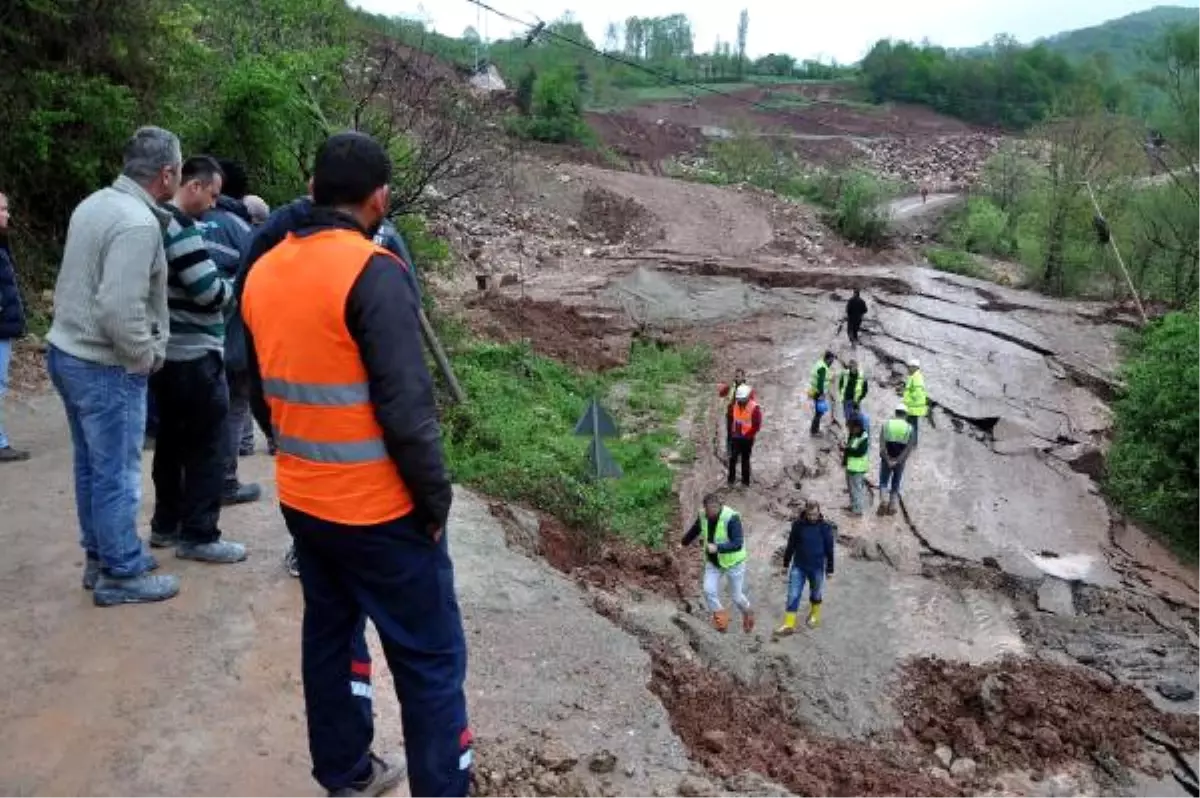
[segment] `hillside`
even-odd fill
[[[1099,53],[1108,53],[1115,73],[1121,75],[1133,74],[1141,67],[1141,52],[1162,33],[1163,29],[1176,24],[1195,24],[1200,16],[1200,11],[1194,6],[1156,6],[1150,9],[1107,21],[1099,25],[1060,33],[1041,41],[1049,48],[1073,60],[1082,60]]]

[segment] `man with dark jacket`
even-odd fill
[[[868,311],[867,303],[861,298],[859,289],[853,289],[853,295],[846,305],[846,320],[848,337],[852,346],[857,346],[859,339],[859,333],[864,318]]]
[[[809,589],[810,608],[807,624],[811,629],[820,625],[824,581],[834,573],[834,547],[836,526],[823,517],[818,503],[811,500],[806,503],[803,514],[793,522],[784,552],[783,567],[788,579],[788,596],[783,624],[775,632],[776,637],[790,636],[795,630],[796,617],[806,582]]]
[[[261,487],[254,483],[241,483],[238,477],[238,458],[248,446],[253,452],[253,432],[250,418],[248,380],[241,320],[236,313],[236,307],[231,307],[226,315],[225,364],[229,395],[229,410],[223,430],[222,446],[224,467],[222,504],[230,505],[256,501],[261,495]],[[210,255],[226,280],[236,279],[243,256],[248,249],[252,235],[251,217],[243,201],[247,188],[246,173],[239,163],[225,159],[218,159],[223,177],[223,187],[214,207],[205,212],[202,218],[205,242]]]
[[[8,387],[8,379],[14,340],[23,337],[26,331],[25,315],[17,282],[14,264],[8,242],[10,211],[7,196],[0,192],[0,463],[23,461],[29,458],[29,452],[11,447],[4,425],[3,403]]]
[[[278,492],[286,524],[294,539],[305,606],[302,640],[302,670],[314,777],[330,794],[379,795],[397,784],[404,772],[372,753],[373,722],[358,698],[371,690],[352,676],[369,676],[370,666],[358,660],[364,615],[376,625],[399,695],[412,795],[467,795],[473,743],[465,703],[466,647],[445,531],[453,495],[443,460],[431,378],[424,361],[417,302],[402,262],[371,240],[387,210],[391,166],[385,150],[369,136],[355,132],[333,135],[317,151],[313,182],[313,206],[294,233],[250,265],[244,276],[241,307],[246,329],[252,408],[262,427],[276,430]]]

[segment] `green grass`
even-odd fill
[[[453,479],[499,498],[525,502],[582,531],[617,534],[649,546],[661,545],[675,506],[674,474],[663,457],[664,450],[675,450],[683,461],[692,454],[678,436],[676,424],[684,409],[683,395],[708,366],[709,354],[701,349],[664,349],[648,344],[634,345],[628,366],[599,375],[577,372],[560,363],[534,354],[527,346],[465,340],[454,347],[453,366],[470,400],[465,405],[447,407],[443,418],[445,447]],[[596,481],[588,475],[587,438],[573,436],[574,427],[594,395],[615,418],[623,435],[603,442],[625,473],[620,479]]]
[[[925,250],[926,257],[933,266],[939,270],[964,276],[979,278],[983,277],[983,269],[973,255],[964,251],[939,247],[930,247]]]

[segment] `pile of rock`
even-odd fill
[[[985,133],[972,133],[963,135],[948,135],[914,138],[882,137],[862,144],[870,168],[886,177],[916,186],[925,183],[934,191],[948,191],[960,189],[978,180],[985,162],[1000,148],[1002,137]]]

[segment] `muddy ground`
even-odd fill
[[[480,744],[475,790],[482,794],[1097,794],[1184,794],[1174,777],[1196,748],[1197,576],[1108,509],[1093,480],[1110,432],[1117,335],[1128,317],[1105,306],[1063,302],[932,272],[843,246],[811,216],[790,213],[755,194],[575,165],[536,164],[511,205],[476,203],[438,220],[462,259],[501,277],[479,293],[472,268],[436,282],[441,301],[462,311],[478,331],[507,340],[527,338],[540,350],[592,369],[620,363],[631,335],[711,345],[717,361],[713,380],[746,368],[767,414],[750,488],[724,491],[745,519],[758,624],[752,633],[717,634],[699,603],[699,553],[669,545],[655,553],[584,538],[549,519],[458,490],[450,534],[471,647],[469,701]],[[316,794],[308,775],[298,669],[299,592],[278,564],[287,543],[264,455],[243,461],[246,474],[268,486],[265,501],[224,513],[226,534],[251,544],[251,560],[228,569],[163,561],[185,581],[180,598],[159,606],[99,611],[79,588],[67,437],[56,398],[38,390],[36,373],[9,411],[13,436],[35,459],[0,471],[1,586],[6,723],[0,737],[0,790],[11,793]],[[907,472],[902,515],[848,517],[839,457],[840,419],[811,439],[804,393],[811,364],[828,347],[863,364],[871,384],[866,404],[876,430],[898,400],[901,361],[920,356],[935,409]],[[798,502],[815,497],[839,526],[838,567],[827,588],[824,627],[773,641],[786,589],[777,557]],[[694,388],[679,433],[696,444],[697,459],[679,479],[679,516],[691,517],[703,493],[723,487],[719,401],[711,384]],[[871,308],[861,347],[850,349],[838,324],[851,287],[858,286]],[[394,695],[376,690],[381,748],[394,751],[400,740]],[[622,240],[611,219],[633,219],[638,230],[662,230],[649,244]],[[584,220],[588,191],[605,218]]]

